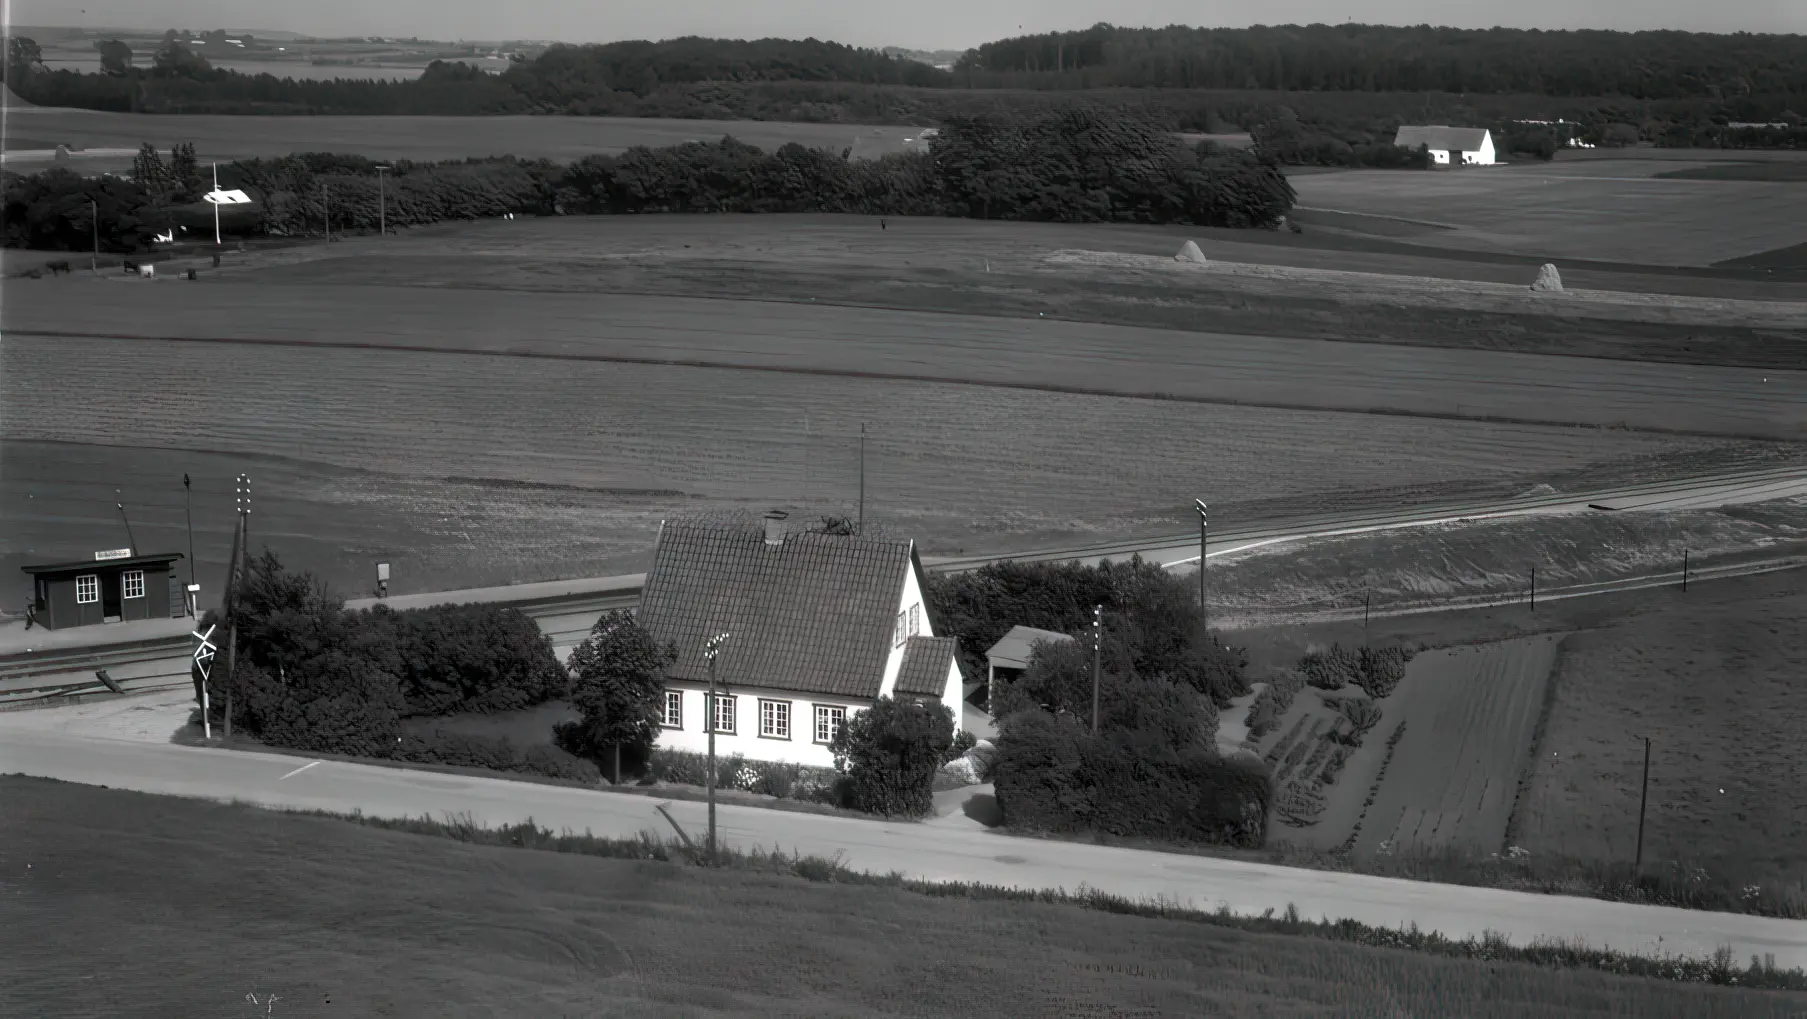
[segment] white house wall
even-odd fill
[[[898,607],[892,613],[893,624],[899,614],[908,612],[913,605],[918,609],[918,629],[913,633],[906,632],[906,637],[911,635],[934,636],[913,557],[905,566]],[[888,654],[880,687],[880,697],[892,696],[895,691],[895,683],[901,667],[904,645],[897,642],[895,628],[892,637],[892,645]]]
[[[814,742],[815,705],[830,705],[845,708],[847,719],[871,706],[868,701],[823,695],[734,687],[728,692],[735,697],[736,733],[716,733],[716,752],[719,758],[737,754],[749,760],[777,761],[831,768],[834,761],[826,745]],[[706,686],[672,683],[665,688],[682,692],[682,729],[660,727],[656,748],[707,753],[708,737],[704,727]],[[790,740],[759,736],[759,703],[763,698],[791,703],[791,736]]]

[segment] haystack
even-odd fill
[[[1530,288],[1534,291],[1560,291],[1564,290],[1558,269],[1552,264],[1547,263],[1540,267],[1537,278]]]
[[[1176,261],[1187,262],[1198,264],[1208,264],[1207,260],[1195,241],[1187,240],[1179,252],[1174,256]]]

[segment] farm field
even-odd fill
[[[1518,1016],[1783,1017],[1803,1007],[1801,996],[1625,978],[1591,971],[1460,960],[1035,903],[930,897],[893,889],[806,882],[796,877],[475,845],[247,808],[6,777],[0,785],[18,823],[0,830],[0,856],[14,875],[8,909],[36,936],[9,944],[9,979],[0,988],[0,1011],[27,1016],[67,1011],[70,1001],[104,992],[107,1010],[250,1017],[276,994],[273,1014],[433,1016],[521,1012],[570,1015],[606,1006],[622,1014],[842,1015],[1079,1014],[1268,1016],[1293,1014]],[[112,950],[104,975],[92,980],[83,959],[98,938]]]
[[[1576,599],[1455,611],[1375,616],[1367,628],[1360,619],[1271,626],[1235,632],[1255,667],[1294,664],[1305,651],[1340,645],[1426,647],[1408,666],[1408,680],[1380,704],[1384,716],[1339,772],[1317,829],[1275,824],[1269,839],[1324,850],[1346,836],[1379,766],[1389,729],[1407,714],[1407,688],[1437,656],[1478,669],[1493,648],[1536,641],[1559,642],[1533,747],[1489,777],[1517,791],[1504,839],[1529,851],[1527,874],[1505,886],[1593,895],[1605,868],[1629,868],[1635,844],[1642,748],[1635,733],[1655,737],[1645,849],[1646,869],[1677,889],[1697,883],[1735,899],[1745,886],[1760,885],[1771,908],[1799,911],[1807,901],[1807,860],[1798,849],[1807,835],[1795,686],[1804,662],[1792,635],[1807,606],[1807,569],[1755,576],[1713,580]],[[1502,883],[1502,875],[1419,868],[1413,857],[1397,850],[1392,857],[1369,857],[1361,867],[1411,877]],[[1263,752],[1318,720],[1325,731],[1333,716],[1309,686],[1260,748]],[[1391,763],[1361,836],[1367,843],[1393,784],[1442,780],[1435,771],[1412,770],[1404,756],[1414,721]],[[1446,849],[1476,866],[1505,846]]]
[[[215,340],[206,347],[287,345],[375,350],[454,351],[577,364],[688,364],[875,379],[970,383],[985,386],[1196,401],[1630,428],[1794,440],[1807,434],[1807,371],[1646,363],[1271,337],[764,301],[682,300],[670,297],[338,284],[197,285],[184,280],[142,281],[77,274],[15,286],[3,316],[8,335],[57,350],[83,335]]]
[[[1799,634],[1807,611],[1807,576],[1794,572],[1724,590],[1710,583],[1567,637],[1555,678],[1555,694],[1523,805],[1518,841],[1535,854],[1628,861],[1634,850],[1643,753],[1639,735],[1653,738],[1644,856],[1660,865],[1789,882],[1800,892],[1807,884],[1807,766],[1800,735],[1807,719],[1800,697],[1807,659]]]
[[[1807,219],[1807,191],[1782,181],[1660,179],[1650,175],[1661,160],[1642,161],[1525,165],[1422,174],[1362,171],[1301,177],[1293,182],[1302,208],[1407,218],[1451,225],[1424,242],[1439,247],[1540,255],[1552,259],[1586,259],[1680,266],[1704,266],[1799,243],[1799,223]]]
[[[865,216],[639,216],[563,218],[433,226],[399,237],[288,244],[232,254],[224,268],[172,255],[170,274],[189,264],[213,281],[380,285],[596,295],[602,293],[768,300],[1195,331],[1711,365],[1782,369],[1807,368],[1801,321],[1807,321],[1807,286],[1720,270],[1658,272],[1563,265],[1568,295],[1533,295],[1526,288],[1537,264],[1507,256],[1430,257],[1401,243],[1376,251],[1372,239],[1311,228],[1302,238],[1332,247],[1304,247],[1292,233],[924,220],[877,221]],[[1182,266],[1168,257],[1188,237],[1205,245],[1213,266]],[[0,263],[12,275],[59,255],[8,250]]]
[[[855,146],[857,155],[869,157],[904,149],[904,140],[918,135],[917,127],[751,121],[555,116],[249,116],[197,114],[134,114],[33,106],[8,108],[10,133],[37,141],[90,148],[133,148],[148,141],[162,150],[181,142],[193,143],[200,161],[277,157],[297,152],[338,152],[388,159],[437,160],[500,155],[568,162],[590,155],[618,153],[634,146],[665,146],[700,140],[715,141],[726,135],[770,151],[790,142],[837,150]]]

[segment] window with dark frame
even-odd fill
[[[98,575],[91,574],[76,576],[76,604],[92,604],[99,602],[99,582]]]
[[[832,742],[845,722],[846,711],[845,707],[830,705],[815,705],[815,743],[826,744]]]
[[[143,598],[145,594],[144,571],[127,571],[122,574],[122,598],[127,599]]]
[[[661,723],[664,728],[682,729],[682,691],[671,690],[665,692],[665,696]]]
[[[787,701],[761,698],[760,703],[760,736],[764,738],[783,739],[791,739],[790,714],[791,704]]]

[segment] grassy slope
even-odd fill
[[[1690,986],[1513,963],[1467,961],[1026,902],[934,898],[894,889],[815,883],[771,873],[697,870],[660,862],[611,860],[463,844],[313,818],[8,777],[0,781],[12,824],[0,831],[0,868],[8,876],[10,918],[35,936],[8,946],[9,978],[0,988],[0,1011],[21,1015],[62,1014],[81,1002],[110,1014],[263,1015],[245,996],[277,994],[283,1015],[947,1015],[1158,1015],[1781,1016],[1807,1006],[1802,996]]]

